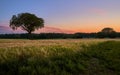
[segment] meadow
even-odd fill
[[[35,40],[15,39],[0,39],[0,75],[120,75],[120,39],[55,39],[39,40]]]

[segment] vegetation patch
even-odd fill
[[[119,48],[120,42],[118,41],[105,41],[107,42],[102,42],[94,44],[88,45],[77,45],[83,48],[78,48],[78,50],[73,50],[77,48],[73,48],[69,47],[68,48],[64,46],[57,46],[39,47],[21,47],[1,48],[0,51],[0,75],[120,75],[120,46]]]

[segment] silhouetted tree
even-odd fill
[[[112,29],[114,28],[110,28],[109,27],[102,29],[101,33],[102,32],[103,33],[107,33],[107,34],[111,33],[115,33],[116,32]]]
[[[41,18],[40,18],[33,14],[29,13],[21,13],[17,15],[13,15],[10,21],[10,27],[14,30],[15,30],[19,27],[23,30],[28,32],[28,34],[30,34],[34,31],[36,30],[34,29],[38,29],[44,27],[44,20]]]
[[[113,38],[117,37],[117,33],[116,35],[117,32],[113,30],[113,28],[106,27],[108,28],[104,28],[100,31],[102,32],[98,32],[97,37],[102,38]]]

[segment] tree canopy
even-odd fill
[[[107,28],[104,28],[100,31],[103,33],[109,34],[110,33],[114,33],[115,32],[113,28],[105,27]]]
[[[30,34],[37,29],[44,27],[44,20],[41,18],[40,18],[33,14],[29,13],[21,13],[17,15],[13,15],[10,21],[10,27],[14,30],[15,30],[19,27],[23,30],[28,32]]]

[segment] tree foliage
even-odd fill
[[[114,29],[112,28],[107,27],[107,28],[102,29],[102,31],[100,32],[108,34],[111,33],[115,33]]]
[[[116,33],[109,34],[99,33],[79,33],[71,34],[57,33],[45,33],[35,34],[31,34],[30,40],[31,39],[71,39],[69,38],[73,39],[77,39],[84,38],[82,39],[87,38],[120,38],[120,32],[116,32]],[[28,39],[29,38],[29,34],[0,34],[0,39]]]
[[[38,29],[44,27],[44,20],[41,18],[40,18],[33,14],[29,13],[21,13],[17,15],[13,15],[10,21],[10,27],[14,30],[15,30],[19,27],[23,30],[28,32],[30,34],[34,31],[36,30],[34,29]]]

